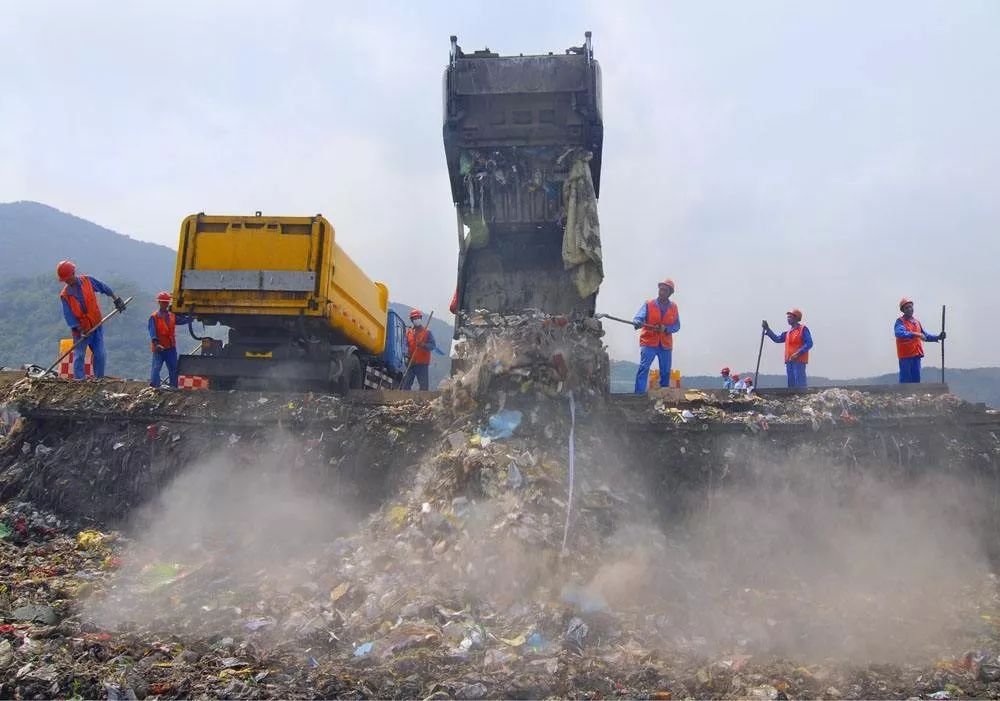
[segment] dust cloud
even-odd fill
[[[132,536],[122,557],[123,565],[108,596],[89,601],[86,609],[94,621],[105,627],[159,627],[165,631],[192,624],[209,632],[214,610],[234,609],[226,603],[231,594],[249,588],[289,587],[309,579],[308,568],[325,546],[354,528],[365,512],[346,497],[337,497],[329,482],[333,467],[304,460],[307,448],[285,433],[277,432],[263,442],[237,441],[235,436],[199,461],[189,466],[162,490],[154,502],[133,514],[126,530]],[[176,606],[179,592],[185,599],[202,603],[202,621],[186,620]],[[253,611],[241,611],[244,616],[253,616]]]
[[[766,654],[803,660],[837,659],[849,662],[925,662],[940,658],[942,650],[972,644],[978,606],[996,595],[996,585],[980,528],[991,505],[971,485],[946,472],[902,478],[891,469],[852,474],[846,482],[841,468],[781,456],[752,465],[751,478],[716,488],[683,524],[666,518],[656,523],[640,518],[620,528],[606,546],[611,555],[585,587],[590,600],[605,603],[611,611],[640,608],[663,645],[695,650],[711,657]]]

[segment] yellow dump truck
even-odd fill
[[[181,224],[174,288],[174,311],[191,315],[207,325],[220,324],[229,329],[227,342],[202,337],[201,353],[179,357],[180,374],[208,377],[211,387],[219,389],[256,386],[339,390],[384,387],[396,385],[405,368],[405,324],[389,307],[389,291],[383,283],[373,282],[337,243],[334,227],[322,216],[306,217],[252,216],[190,215]]]

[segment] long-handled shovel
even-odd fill
[[[761,362],[763,345],[766,332],[762,329],[760,340],[760,344],[755,372],[754,377],[754,387],[755,389],[759,387],[758,378],[759,374],[759,370]]]
[[[619,322],[634,327],[633,321],[608,314],[600,313],[595,314],[595,318],[600,319],[604,318]],[[658,326],[651,324],[643,324],[644,327],[658,330]]]
[[[70,349],[64,353],[50,366],[46,369],[43,369],[38,366],[30,366],[27,370],[27,376],[36,379],[48,376],[62,361],[84,343],[99,328],[112,317],[120,312],[119,308],[116,308],[103,317],[89,332],[81,335],[80,339],[75,342]],[[123,301],[122,310],[126,308],[133,298],[131,296]]]
[[[945,384],[945,339],[940,340],[941,354],[941,383]],[[941,332],[945,332],[946,310],[946,306],[942,304],[941,321]]]

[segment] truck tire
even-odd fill
[[[362,389],[364,385],[364,375],[362,369],[360,360],[353,352],[347,359],[345,365],[345,375],[347,382],[347,389]]]

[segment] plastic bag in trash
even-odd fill
[[[490,440],[499,440],[511,437],[522,421],[522,412],[515,410],[508,410],[504,409],[489,417],[487,428],[478,430],[478,434],[482,438],[487,438]]]

